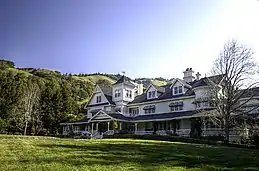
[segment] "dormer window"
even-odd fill
[[[120,97],[121,95],[121,90],[117,89],[119,90],[115,90],[115,97]]]
[[[100,103],[101,101],[101,96],[97,96],[96,101],[96,103]]]
[[[154,91],[149,91],[148,97],[151,98],[155,98],[156,96],[156,92]]]
[[[174,91],[173,89],[174,95],[175,95],[184,93],[183,92],[183,87],[182,86],[181,86],[174,87]]]

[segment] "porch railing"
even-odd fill
[[[104,132],[103,135],[114,135],[115,131],[114,130],[111,130]]]

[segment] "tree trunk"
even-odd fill
[[[28,122],[27,120],[25,124],[24,134],[25,136],[27,132],[27,128]]]
[[[229,127],[228,123],[225,123],[224,131],[225,135],[225,143],[227,143],[228,145],[229,141]]]

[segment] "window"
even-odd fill
[[[151,98],[152,96],[152,92],[150,90],[149,95],[148,97]]]
[[[152,91],[152,97],[155,97],[155,91]]]
[[[129,112],[130,116],[135,116],[139,114],[139,108],[129,108]]]
[[[171,111],[179,111],[183,110],[183,102],[174,102],[169,105],[171,109]]]
[[[97,96],[96,103],[100,103],[101,101],[101,96]]]
[[[132,91],[130,90],[126,90],[126,97],[131,98],[132,98]]]
[[[197,102],[196,104],[196,108],[200,108],[201,106],[201,102]]]
[[[179,87],[174,87],[174,95],[178,94],[182,94],[183,92],[183,87],[181,86],[177,86]]]
[[[121,95],[121,90],[115,90],[115,97],[120,97]]]
[[[148,98],[155,98],[156,96],[156,92],[154,91],[149,91]]]
[[[153,109],[147,109],[145,110],[145,114],[155,113],[155,108],[151,108]]]

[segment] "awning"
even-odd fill
[[[150,106],[146,106],[142,109],[146,110],[151,109],[155,109],[155,105],[148,105]]]
[[[96,113],[100,111],[101,110],[103,109],[94,109],[89,112],[91,113]]]
[[[173,102],[169,104],[169,107],[179,106],[183,106],[183,102]]]

